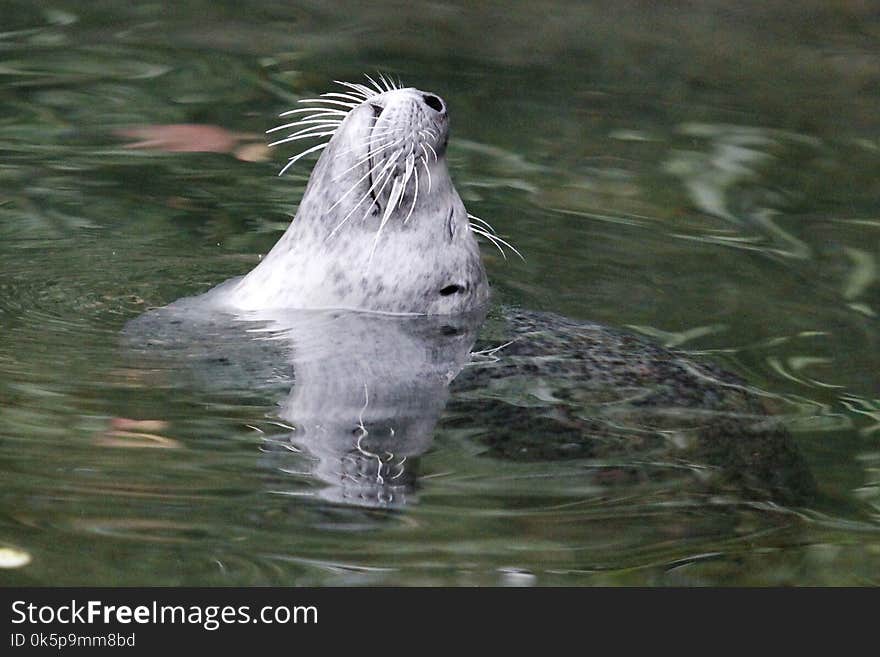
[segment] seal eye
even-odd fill
[[[448,296],[459,292],[463,290],[463,288],[457,284],[453,284],[440,289],[440,296]]]
[[[438,112],[442,112],[444,109],[443,102],[436,96],[427,94],[423,96],[423,100],[429,107]]]

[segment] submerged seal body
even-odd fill
[[[450,123],[445,103],[438,96],[412,88],[397,88],[388,83],[385,91],[348,83],[348,93],[326,94],[304,110],[306,114],[279,128],[290,129],[292,134],[276,143],[329,136],[328,142],[306,150],[324,149],[310,178],[294,220],[280,240],[255,269],[242,278],[211,292],[218,306],[233,310],[292,308],[303,309],[347,309],[406,314],[451,314],[469,311],[486,304],[490,292],[476,240],[463,203],[451,181],[445,158]]]

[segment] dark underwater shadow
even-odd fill
[[[593,485],[615,491],[649,485],[664,489],[669,496],[725,494],[738,501],[803,506],[815,496],[815,483],[792,438],[778,420],[766,413],[763,395],[733,375],[626,333],[550,314],[506,311],[493,318],[477,351],[473,351],[484,322],[484,313],[449,317],[405,317],[341,311],[266,312],[228,315],[201,308],[197,300],[185,299],[134,319],[124,330],[126,349],[137,359],[170,359],[193,376],[192,385],[211,390],[259,392],[278,402],[277,418],[290,429],[270,442],[262,462],[277,490],[293,452],[306,456],[318,500],[358,508],[400,508],[417,502],[420,456],[431,449],[437,431],[464,431],[482,458],[512,461],[577,463]]]

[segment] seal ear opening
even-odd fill
[[[461,286],[456,284],[446,286],[439,291],[441,296],[448,296],[462,291],[465,289]]]

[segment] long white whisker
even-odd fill
[[[422,160],[426,173],[428,180],[428,193],[431,194],[432,183],[431,176],[427,160],[428,158],[427,150],[425,148],[422,144],[422,148],[425,157]]]
[[[328,235],[326,239],[331,239],[336,233],[348,220],[351,216],[369,195],[372,189],[384,176],[386,172],[384,170],[379,174],[371,187],[367,191],[349,211],[342,220]],[[350,192],[357,188],[357,185],[365,178],[374,172],[379,166],[378,164],[373,168],[357,183],[345,194],[347,196]],[[370,206],[371,208],[373,203],[372,202]]]
[[[525,259],[519,251],[511,244],[498,236],[477,227],[469,223],[469,229],[476,234],[484,237],[490,241],[501,253],[506,261],[507,257],[503,250],[502,245],[507,247],[513,251],[521,260],[525,261]]]
[[[334,80],[334,82],[340,85],[348,88],[363,95],[364,100],[376,95],[374,91],[365,86],[361,84],[353,83],[344,81]]]
[[[279,114],[279,117],[282,117],[298,113],[321,111],[328,114],[332,114],[344,116],[348,116],[349,112],[333,108],[307,107],[309,108],[299,108],[285,111]]]
[[[493,233],[497,231],[486,221],[472,214],[468,213],[467,217],[478,222],[484,226]]]
[[[418,196],[419,182],[418,177],[417,166],[414,166],[413,170],[414,180],[414,190],[413,199],[410,210],[404,220],[404,224],[406,224],[411,216],[414,210]]]
[[[404,175],[402,183],[402,191],[398,203],[402,202],[406,189],[415,167],[415,157],[410,153],[406,158]]]
[[[343,155],[346,155],[355,151],[356,150],[367,149],[367,156],[357,162],[350,168],[343,172],[343,174],[370,158],[373,152],[379,152],[393,142],[391,140],[374,142],[370,139],[363,142],[356,143],[344,150],[337,153],[337,158]],[[399,143],[399,139],[398,142],[393,143]]]
[[[377,245],[384,227],[390,217],[402,194],[403,184],[399,177],[395,177],[392,185],[392,189],[389,196],[389,200],[384,212],[378,229],[373,241],[368,258],[368,266],[371,262]]]
[[[348,220],[354,212],[375,189],[378,184],[384,180],[387,182],[387,178],[393,171],[394,160],[388,160],[383,166],[373,183],[367,191],[346,215],[343,219],[330,233],[326,239],[330,239]],[[380,188],[379,193],[374,194],[374,200],[370,204],[362,219],[362,222],[369,213],[375,203],[381,192]],[[385,188],[383,183],[382,189]]]
[[[308,119],[310,120],[300,121],[283,125],[267,130],[265,134],[270,134],[285,129],[297,127],[305,125],[310,125],[313,127],[305,129],[311,129],[318,126],[334,126],[338,127],[341,123],[337,122],[319,119]]]
[[[286,128],[321,123],[329,124],[338,126],[342,125],[343,120],[337,117],[324,117],[308,115],[309,116],[298,117],[295,121],[273,128],[272,131],[275,131]]]
[[[401,142],[399,141],[384,145],[380,148],[370,149],[369,154],[364,158],[355,163],[352,167],[350,167],[344,171],[339,175],[341,176],[371,159],[374,155],[380,152],[384,151],[397,145]]]
[[[368,170],[366,174],[365,174],[353,184],[351,188],[336,201],[326,212],[329,213],[339,205],[350,193],[356,189],[358,185],[368,177],[379,168],[382,163],[377,163],[376,165]]]
[[[326,136],[330,136],[335,134],[335,131],[323,131],[321,132],[312,132],[308,134],[299,134],[296,136],[292,136],[269,143],[270,147],[289,142],[305,139]],[[310,130],[314,130],[314,128],[310,128]]]
[[[368,74],[364,74],[367,79],[373,84],[379,93],[379,94],[384,93],[385,89],[384,91],[381,86],[369,75]]]
[[[317,125],[311,125],[289,134],[288,137],[292,137],[308,133],[324,131],[329,131],[334,134],[338,126],[331,124],[319,124]]]
[[[499,242],[505,246],[510,249],[525,263],[525,257],[511,244],[505,240],[501,238],[496,235],[492,235],[492,241]]]
[[[374,145],[369,141],[361,143],[357,143],[342,151],[336,154],[336,160],[340,157],[351,153],[357,150],[366,148],[367,152],[366,156],[338,175],[343,175],[371,158],[373,153],[377,153],[381,152],[392,145],[392,141],[384,141]],[[400,143],[398,139],[394,144]]]
[[[435,150],[433,148],[430,144],[424,144],[426,145],[428,149],[430,149],[434,156],[435,162],[437,162],[439,158],[438,157]]]
[[[294,163],[303,157],[311,153],[324,148],[327,146],[327,143],[323,143],[312,147],[289,159],[288,163],[281,170],[278,175],[280,176],[284,174]]]
[[[390,76],[386,77],[384,74],[380,73],[380,76],[386,85],[388,91],[395,90],[399,88],[394,85],[393,81],[390,80]]]
[[[316,124],[322,123],[325,124],[338,126],[342,124],[342,120],[335,118],[318,118],[310,116],[308,117],[301,118],[296,121],[281,125],[273,128],[266,131],[267,134],[284,129],[296,127],[303,125]]]
[[[363,102],[363,99],[352,94],[346,93],[342,93],[331,92],[322,94],[321,95],[322,98],[338,98],[346,101],[353,102],[359,105]]]
[[[340,106],[345,107],[352,109],[358,106],[358,103],[352,103],[329,99],[317,98],[319,99],[302,99],[297,102],[305,104],[314,103],[322,103]]]
[[[374,199],[368,207],[362,218],[363,222],[367,216],[371,211],[373,206],[377,203],[389,180],[395,179],[395,183],[397,179],[393,174],[395,170],[394,166],[384,170],[384,174],[380,174],[384,179],[378,190],[374,195]],[[368,260],[368,266],[372,259],[372,248],[370,256]],[[380,225],[380,232],[381,230],[381,223]],[[375,240],[374,242],[374,248],[375,246]]]
[[[473,226],[469,226],[469,229],[477,235],[481,236],[485,238],[491,242],[499,251],[504,259],[507,260],[507,257],[500,245],[496,242],[491,235],[484,231],[478,228]]]

